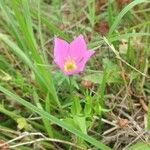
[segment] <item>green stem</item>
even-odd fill
[[[73,97],[74,88],[73,85],[73,77],[71,76],[69,76],[69,92],[71,100]]]
[[[12,112],[7,110],[2,106],[4,105],[0,105],[0,112],[12,118],[12,119],[16,121],[17,118],[19,118],[21,117]]]

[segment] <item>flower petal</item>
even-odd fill
[[[54,39],[55,44],[54,49],[54,60],[57,65],[62,69],[62,68],[64,64],[64,58],[66,57],[69,50],[69,44],[65,41],[61,39],[57,38]]]
[[[85,55],[83,59],[78,65],[79,70],[82,71],[83,71],[83,70],[85,66],[85,65],[89,59],[89,58],[96,52],[92,50],[88,50]]]
[[[70,43],[69,54],[70,56],[76,59],[79,59],[83,57],[87,49],[86,43],[83,36],[84,35],[80,35]]]
[[[88,50],[87,52],[86,50],[86,53],[82,60],[82,61],[77,64],[77,69],[67,72],[63,71],[65,75],[71,75],[76,74],[82,72],[85,66],[85,65],[89,59],[89,58],[96,52],[92,50]]]

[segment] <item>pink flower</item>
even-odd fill
[[[65,75],[70,75],[78,73],[83,71],[84,68],[86,63],[90,57],[94,54],[94,51],[92,50],[87,50],[87,48],[83,35],[79,35],[78,37],[73,40],[70,44],[63,40],[58,38],[55,38],[54,56],[54,61],[62,71]]]

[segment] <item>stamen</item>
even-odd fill
[[[64,68],[64,69],[66,72],[74,70],[77,68],[76,63],[74,59],[69,57],[70,58],[65,59]]]

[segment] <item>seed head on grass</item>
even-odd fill
[[[79,35],[78,37],[74,39],[71,43],[69,43],[59,38],[55,38],[54,43],[55,41],[54,52],[54,61],[65,75],[71,75],[76,74],[83,71],[85,66],[85,65],[89,59],[94,53],[94,51],[92,50],[87,50],[86,42],[85,41],[83,35]]]

